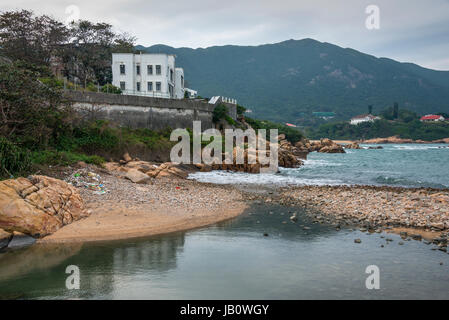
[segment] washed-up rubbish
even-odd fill
[[[91,191],[95,194],[104,194],[108,191],[103,183],[101,183],[101,176],[93,172],[88,172],[82,169],[80,169],[67,178],[65,181],[75,186],[81,188],[83,187]]]

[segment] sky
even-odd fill
[[[126,32],[137,37],[137,43],[146,46],[161,44],[177,47],[203,48],[218,45],[256,45],[279,42],[290,39],[312,38],[316,40],[350,48],[379,57],[387,57],[403,62],[412,62],[428,68],[439,70],[449,70],[449,0],[310,0],[306,1],[296,0],[173,0],[166,1],[140,0],[0,0],[0,10],[30,9],[39,14],[48,14],[63,21],[79,18],[99,22],[107,22],[113,25],[118,32]]]

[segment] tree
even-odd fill
[[[89,82],[101,85],[112,82],[112,74],[111,65],[113,52],[133,52],[135,38],[125,33],[116,33],[110,24],[104,23],[94,23],[84,20],[73,22],[68,26],[46,15],[36,16],[32,11],[26,10],[19,11],[8,11],[0,14],[0,55],[6,56],[15,61],[23,61],[29,65],[44,66],[50,66],[54,64],[62,65],[64,75],[70,80],[80,82],[86,87]]]
[[[71,41],[65,45],[63,57],[63,62],[65,66],[66,76],[71,79],[79,79],[85,87],[89,82],[94,82],[103,85],[112,81],[112,74],[111,65],[113,52],[132,52],[134,46],[135,38],[126,34],[116,34],[112,29],[112,25],[105,23],[94,23],[84,20],[71,23],[70,28]]]
[[[69,105],[64,102],[62,92],[56,88],[50,87],[39,81],[39,73],[26,69],[22,68],[17,64],[0,63],[0,136],[3,136],[12,141],[16,141],[20,144],[34,148],[40,145],[46,145],[52,139],[57,139],[59,135],[63,134],[65,129],[70,127],[70,120],[71,109]]]
[[[393,119],[398,119],[399,114],[399,110],[398,103],[396,102],[394,103],[393,114]]]
[[[49,66],[52,58],[57,55],[60,49],[60,45],[68,40],[69,35],[69,31],[64,24],[46,15],[34,16],[33,12],[28,10],[23,10],[19,11],[11,11],[0,13],[0,53],[14,60],[21,60],[32,64]]]

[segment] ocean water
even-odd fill
[[[346,154],[329,154],[313,152],[309,154],[304,166],[292,169],[281,168],[279,174],[252,174],[217,171],[206,173],[194,173],[189,178],[204,182],[228,184],[259,184],[286,185],[385,185],[411,187],[449,188],[449,146],[444,144],[382,144],[383,149],[372,149],[346,150]]]

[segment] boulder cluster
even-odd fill
[[[22,178],[6,180],[0,182],[0,228],[3,229],[0,233],[2,239],[8,239],[7,233],[11,234],[19,232],[30,236],[39,238],[50,234],[64,226],[89,215],[89,212],[84,208],[84,204],[77,189],[64,181],[44,176],[35,175],[27,178]]]
[[[295,147],[302,151],[307,152],[314,152],[314,151],[322,153],[345,153],[344,147],[327,138],[323,138],[318,141],[309,141],[308,139],[304,139],[300,141],[298,141],[295,145]]]
[[[352,142],[352,143],[345,145],[345,147],[343,148],[348,149],[364,149],[356,142]]]

